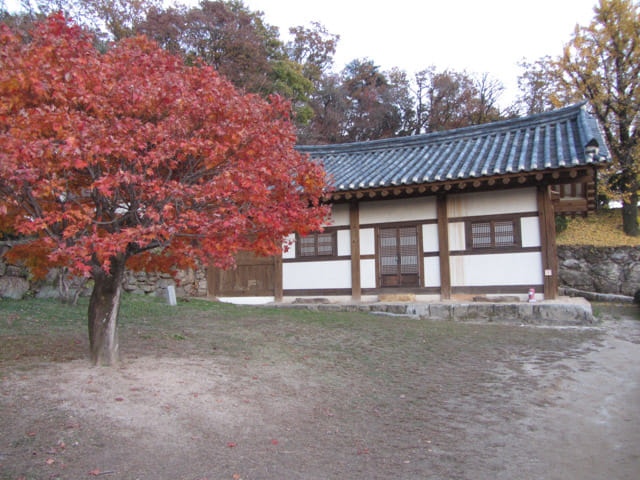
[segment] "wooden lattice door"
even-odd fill
[[[402,227],[400,228],[381,228],[379,231],[379,261],[380,283],[382,287],[419,286],[418,243],[417,227]]]

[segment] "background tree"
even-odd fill
[[[560,83],[569,98],[581,97],[589,100],[596,116],[604,127],[604,132],[613,157],[613,169],[609,181],[610,188],[622,201],[623,228],[625,233],[632,236],[640,235],[638,223],[638,206],[640,183],[640,7],[630,0],[601,0],[594,10],[596,16],[588,27],[576,27],[572,40],[565,48],[562,56],[555,64],[562,74]]]
[[[117,321],[125,266],[169,270],[210,263],[223,267],[231,265],[234,253],[244,248],[263,255],[279,253],[283,236],[295,231],[304,234],[320,227],[328,211],[318,203],[325,190],[324,172],[316,165],[303,159],[294,149],[295,137],[287,103],[274,96],[269,103],[254,95],[242,95],[210,66],[190,66],[143,37],[121,40],[103,55],[93,45],[92,38],[57,14],[38,27],[27,41],[0,25],[0,223],[32,240],[10,254],[46,260],[51,265],[66,265],[75,274],[92,278],[95,283],[87,312],[92,362],[111,364],[118,358]]]
[[[201,62],[213,66],[236,86],[247,92],[256,93],[264,97],[277,93],[291,100],[298,124],[307,123],[311,115],[309,97],[314,88],[311,79],[306,78],[303,65],[288,56],[284,44],[280,41],[278,28],[270,25],[264,21],[262,12],[252,11],[240,1],[214,1],[202,0],[199,5],[189,8],[182,6],[171,7],[164,10],[157,8],[149,10],[145,19],[137,24],[135,31],[153,38],[164,48],[183,56],[188,63]]]
[[[640,235],[638,224],[638,205],[640,185],[640,133],[638,129],[640,121],[640,7],[629,0],[601,0],[594,10],[595,16],[588,27],[577,26],[571,40],[565,47],[562,56],[555,58],[543,58],[532,64],[524,64],[529,69],[520,77],[525,87],[523,98],[526,107],[534,111],[546,109],[550,106],[557,107],[587,99],[592,110],[602,126],[613,160],[605,181],[607,195],[622,202],[623,231],[628,235],[635,236]]]
[[[412,89],[415,105],[412,131],[416,134],[447,130],[499,120],[513,116],[512,112],[502,112],[498,106],[498,100],[504,89],[503,84],[486,73],[477,76],[473,76],[466,73],[451,70],[437,71],[433,65],[415,74]]]
[[[560,102],[556,94],[558,90],[557,83],[558,79],[552,67],[552,59],[549,55],[532,62],[524,60],[518,64],[523,71],[518,78],[518,86],[520,94],[517,100],[517,107],[523,115],[531,115],[551,110]]]
[[[306,78],[314,82],[319,82],[323,74],[327,73],[333,67],[333,59],[340,36],[332,34],[321,24],[317,22],[312,22],[310,27],[300,26],[290,28],[289,31],[294,38],[288,42],[286,47],[289,58],[294,61],[303,66],[303,72]]]

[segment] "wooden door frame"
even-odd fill
[[[376,288],[389,288],[401,290],[403,288],[418,288],[423,287],[425,282],[424,277],[424,262],[423,247],[422,224],[418,222],[413,222],[409,221],[405,223],[400,222],[389,225],[378,225],[374,227],[375,237],[375,264]],[[402,228],[416,228],[416,238],[417,246],[416,258],[418,269],[418,278],[417,285],[412,286],[402,285],[387,287],[382,285],[382,276],[380,234],[380,229],[392,229],[399,230]]]

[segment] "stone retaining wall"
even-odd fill
[[[124,286],[125,291],[136,294],[164,294],[165,288],[169,285],[176,285],[176,296],[181,297],[201,297],[207,295],[206,269],[193,270],[189,269],[178,273],[176,280],[170,274],[165,274],[127,271],[125,275]],[[1,256],[11,247],[11,242],[0,242],[0,297],[20,299],[26,295],[38,298],[45,298],[58,297],[57,281],[58,277],[55,269],[50,272],[46,279],[39,281],[35,281],[30,277],[28,269],[21,265],[8,264]]]
[[[202,297],[207,295],[207,290],[206,269],[201,269],[195,270],[190,269],[179,272],[175,280],[170,274],[160,273],[137,272],[127,271],[125,275],[124,286],[125,291],[135,294],[161,294],[167,286],[172,285],[176,286],[176,296],[181,297]]]
[[[602,247],[580,246],[558,246],[559,278],[561,287],[565,287],[592,292],[631,296],[640,288],[640,247]]]

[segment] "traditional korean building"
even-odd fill
[[[293,235],[288,239],[290,246],[281,258],[257,259],[249,255],[239,255],[237,270],[225,272],[213,269],[209,273],[209,294],[235,301],[256,302],[320,296],[343,300],[374,300],[382,293],[412,293],[419,300],[441,300],[479,294],[517,294],[523,296],[533,287],[541,298],[549,299],[557,296],[558,278],[555,239],[555,214],[584,213],[595,208],[597,170],[611,159],[599,126],[584,103],[537,115],[436,133],[356,143],[319,146],[299,146],[298,150],[325,166],[334,188],[329,200],[333,211],[324,231],[301,238]]]

